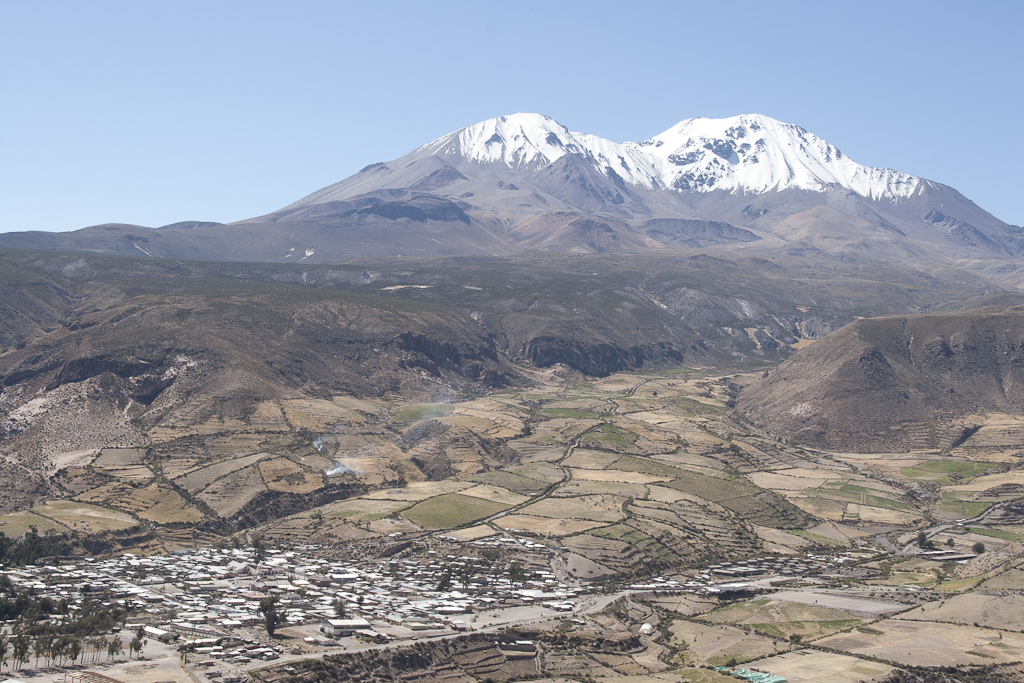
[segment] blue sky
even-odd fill
[[[377,161],[393,159],[434,138],[479,120],[524,110],[548,114],[570,128],[619,141],[645,139],[688,117],[759,113],[802,126],[830,141],[859,163],[893,168],[951,185],[1004,221],[1024,225],[1024,40],[1024,2],[598,2],[183,2],[35,2],[3,0],[0,14],[0,230],[67,230],[110,221],[157,226],[181,220],[233,221],[272,211]]]

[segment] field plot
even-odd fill
[[[448,529],[466,525],[507,509],[511,506],[453,493],[434,497],[419,503],[401,513],[404,518],[425,529]]]
[[[353,425],[363,424],[366,420],[362,414],[345,406],[338,402],[319,399],[287,399],[280,402],[286,418],[294,430],[302,430],[321,431],[342,422]]]
[[[967,484],[956,485],[945,488],[944,491],[975,492],[983,492],[990,489],[1006,485],[1013,485],[1024,486],[1024,471],[1017,470],[1009,472],[989,475],[980,476],[973,479]]]
[[[810,488],[816,488],[828,481],[842,479],[841,475],[830,476],[822,476],[823,473],[816,473],[812,476],[804,476],[793,474],[788,470],[779,470],[770,472],[765,471],[749,473],[748,478],[756,485],[769,490],[800,491]]]
[[[33,512],[51,519],[69,528],[90,533],[95,533],[125,529],[136,525],[137,521],[129,515],[105,508],[68,501],[51,501],[43,505],[35,508]]]
[[[525,441],[513,441],[506,444],[511,448],[520,454],[520,458],[522,463],[541,462],[551,462],[561,459],[565,453],[565,449],[560,445],[549,445],[532,443]]]
[[[944,461],[926,461],[915,466],[901,469],[901,473],[907,478],[913,480],[933,481],[945,484],[952,484],[961,480],[965,482],[990,470],[1000,466],[996,463],[984,462],[942,460]]]
[[[262,477],[257,466],[251,465],[234,473],[230,476],[218,480],[198,494],[198,497],[211,507],[220,517],[228,518],[235,514],[257,495],[266,490]]]
[[[789,650],[788,643],[776,641],[767,637],[747,633],[740,628],[724,625],[708,625],[685,621],[675,621],[670,628],[672,643],[678,647],[684,643],[687,647],[688,663],[694,664],[725,665],[732,660],[743,661],[777,654]]]
[[[740,624],[749,626],[759,633],[781,639],[786,639],[793,635],[811,639],[835,633],[859,625],[861,620],[844,611],[824,607],[774,601],[767,599],[732,604],[704,615],[707,620],[717,623]]]
[[[588,433],[583,437],[580,443],[581,446],[608,450],[618,452],[632,452],[640,436],[635,432],[612,423],[607,422],[601,424],[595,430]]]
[[[476,401],[468,403],[456,405],[448,416],[440,420],[442,422],[467,427],[476,433],[491,439],[510,439],[522,433],[524,425],[523,421],[514,415],[509,414],[507,406],[483,401]]]
[[[183,476],[175,479],[174,483],[191,492],[195,492],[205,488],[221,477],[251,465],[262,459],[270,457],[267,453],[261,452],[251,455],[222,461],[209,466],[194,470]]]
[[[601,495],[608,494],[633,497],[635,499],[641,499],[648,496],[647,486],[614,481],[596,481],[580,479],[575,479],[560,486],[552,493],[552,497],[559,498],[592,495]]]
[[[277,458],[272,460],[261,460],[258,466],[267,489],[274,491],[297,493],[309,493],[324,487],[323,474],[304,471],[298,465],[286,458]]]
[[[411,503],[402,501],[374,500],[363,498],[352,498],[335,502],[319,508],[325,518],[336,518],[355,523],[361,523],[389,516],[409,507]]]
[[[491,485],[483,484],[459,491],[461,495],[469,496],[511,506],[517,505],[529,500],[528,496],[518,494],[503,488],[498,487]]]
[[[472,483],[465,482],[447,481],[429,482],[413,482],[406,487],[381,490],[366,494],[363,498],[374,500],[384,500],[403,501],[411,503],[422,501],[441,495],[460,491],[472,487]]]
[[[927,603],[910,611],[894,616],[893,619],[907,619],[917,621],[934,621],[951,622],[959,624],[977,624],[985,627],[1002,629],[1019,630],[1024,626],[1022,619],[1024,612],[1024,596],[1018,594],[1000,595],[978,594],[956,595],[946,600]]]
[[[606,470],[572,470],[572,478],[584,481],[609,482],[616,482],[640,484],[657,483],[670,481],[672,477],[652,475],[637,472],[633,472],[611,469]]]
[[[9,538],[19,537],[29,531],[30,527],[35,527],[39,533],[43,533],[50,529],[59,532],[67,532],[67,527],[53,520],[25,511],[22,511],[0,516],[0,531]]]
[[[515,529],[545,535],[560,537],[584,532],[604,525],[607,523],[576,519],[558,519],[524,514],[522,515],[508,515],[497,518],[494,523],[505,529]]]
[[[259,403],[248,419],[250,428],[259,431],[263,431],[280,432],[289,431],[290,428],[279,405],[274,401],[264,401]]]
[[[97,457],[91,463],[94,467],[103,468],[121,468],[126,466],[142,464],[143,449],[118,449],[112,448],[110,449],[103,449]]]
[[[599,470],[611,465],[621,457],[619,454],[583,449],[575,449],[570,457],[560,463],[566,467]]]
[[[608,495],[597,495],[568,498],[551,498],[539,501],[522,509],[522,514],[561,519],[578,519],[602,522],[615,522],[625,518],[622,508],[625,501],[624,497]]]
[[[916,666],[953,666],[969,664],[977,665],[1003,663],[1020,660],[1020,654],[1024,649],[1024,635],[1020,634],[970,626],[921,621],[889,619],[871,624],[871,633],[856,630],[851,633],[832,636],[816,642],[817,645]]]
[[[137,514],[141,517],[159,524],[184,523],[191,523],[201,521],[204,516],[201,512],[181,497],[179,493],[171,489],[160,487],[158,490],[161,495],[151,507]]]
[[[211,456],[216,459],[258,448],[269,437],[266,435],[237,433],[226,436],[221,436],[205,440],[205,445]],[[269,436],[273,441],[281,441],[282,437]],[[293,440],[287,436],[283,438],[285,444],[289,443]]]
[[[468,476],[466,480],[500,487],[521,493],[537,493],[547,488],[548,484],[537,479],[530,478],[505,470],[491,470],[493,471],[479,473]]]
[[[798,650],[749,663],[746,668],[753,667],[787,679],[791,683],[819,683],[825,681],[832,683],[858,683],[881,680],[895,669],[885,664],[860,659],[855,657],[811,650]]]
[[[807,591],[784,591],[769,595],[774,602],[786,602],[817,606],[857,613],[880,615],[905,609],[908,605],[843,594]]]

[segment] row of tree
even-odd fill
[[[37,669],[42,659],[45,666],[62,666],[76,663],[80,658],[83,664],[87,661],[96,663],[105,651],[107,660],[116,658],[124,653],[124,643],[120,637],[107,638],[103,636],[87,637],[72,635],[43,635],[33,638],[24,632],[14,631],[9,636],[0,634],[0,668],[7,666],[14,670],[20,670],[34,656]],[[129,644],[129,656],[140,656],[148,641],[143,637],[144,633],[141,627]],[[11,655],[9,664],[8,653]]]

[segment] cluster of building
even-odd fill
[[[59,601],[66,598],[74,607],[90,596],[131,609],[131,620],[143,622],[149,637],[166,641],[180,636],[203,644],[203,639],[242,638],[255,642],[256,626],[266,621],[259,604],[267,598],[274,598],[280,627],[316,625],[307,641],[318,642],[340,636],[360,636],[370,639],[407,638],[420,631],[466,630],[470,613],[498,607],[535,604],[570,612],[577,597],[590,589],[561,584],[545,565],[519,567],[513,582],[509,565],[435,550],[357,565],[329,561],[317,546],[304,546],[290,550],[268,549],[258,559],[253,549],[203,549],[176,551],[173,555],[140,557],[130,554],[108,559],[85,559],[59,566],[30,566],[4,571],[19,588]],[[236,657],[272,658],[270,653],[227,652]]]

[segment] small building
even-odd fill
[[[371,628],[370,622],[362,618],[355,618],[353,619],[325,619],[321,622],[320,631],[327,635],[334,637],[351,635],[357,631]]]

